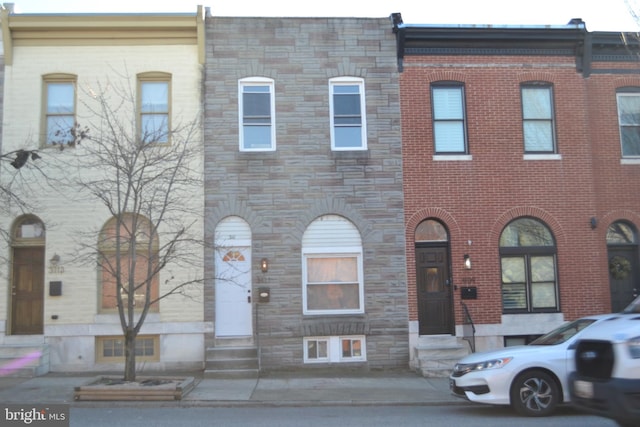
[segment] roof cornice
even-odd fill
[[[588,32],[585,23],[579,19],[574,19],[565,26],[520,26],[442,25],[405,25],[400,14],[393,14],[391,17],[397,42],[398,68],[402,71],[404,57],[414,55],[521,55],[552,56],[575,56],[576,70],[587,77],[591,72],[591,64],[596,61],[638,61],[638,35],[618,32]]]
[[[13,46],[76,46],[99,45],[197,45],[200,64],[204,63],[204,8],[199,6],[196,14],[11,14],[6,8],[1,11],[1,22],[6,64],[11,66]]]

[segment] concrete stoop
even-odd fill
[[[447,335],[445,336],[435,335],[437,336],[421,336],[414,350],[414,355],[416,362],[416,369],[422,376],[426,377],[441,378],[449,376],[456,362],[463,357],[471,353],[468,343],[460,340],[454,336]]]
[[[251,340],[241,339],[216,339],[214,346],[207,348],[206,354],[204,378],[257,378],[259,373],[258,350]]]
[[[49,372],[49,346],[44,342],[44,338],[40,336],[5,336],[0,343],[0,376],[30,378],[43,375]]]

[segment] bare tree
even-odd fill
[[[90,113],[82,139],[66,161],[76,162],[75,166],[65,165],[68,170],[66,179],[68,188],[72,188],[83,202],[93,201],[105,207],[111,218],[99,233],[83,234],[78,243],[78,260],[97,264],[100,280],[102,309],[117,309],[125,343],[124,381],[134,381],[136,377],[136,339],[149,313],[157,309],[161,300],[176,293],[192,297],[202,281],[200,260],[202,252],[201,232],[195,227],[201,219],[202,199],[201,155],[202,145],[199,141],[198,119],[192,120],[186,125],[169,127],[168,114],[156,116],[148,127],[141,126],[133,90],[126,85],[119,87],[109,84],[97,86],[97,90],[88,89],[86,107]]]
[[[9,218],[17,214],[24,213],[32,210],[34,199],[28,196],[31,192],[29,189],[29,178],[32,172],[43,174],[41,169],[34,162],[41,158],[36,149],[31,150],[24,148],[19,149],[0,154],[0,215]],[[0,238],[9,242],[10,238],[8,230],[0,227]],[[23,168],[30,170],[26,177],[22,175]]]

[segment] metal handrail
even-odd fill
[[[463,328],[464,332],[463,337],[464,340],[468,341],[472,353],[476,352],[475,351],[475,335],[476,329],[472,318],[468,308],[466,304],[461,301],[461,303],[465,315],[465,319],[463,324]],[[470,326],[471,334],[468,334],[467,332],[469,328],[466,326]]]

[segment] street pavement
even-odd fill
[[[425,378],[412,371],[393,372],[370,372],[340,376],[325,374],[315,375],[307,373],[300,374],[290,373],[271,374],[251,379],[218,379],[204,378],[202,372],[192,373],[164,373],[164,377],[191,376],[195,378],[195,386],[181,401],[141,402],[122,402],[73,401],[74,387],[86,384],[98,375],[89,373],[59,374],[54,373],[32,378],[20,378],[0,377],[0,403],[5,404],[68,404],[74,406],[120,406],[125,405],[144,406],[151,405],[174,406],[289,406],[370,405],[445,405],[468,404],[465,400],[452,396],[449,390],[448,378]]]

